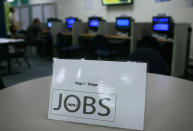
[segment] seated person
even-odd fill
[[[34,18],[33,24],[28,27],[27,31],[26,42],[30,45],[37,45],[37,38],[38,34],[41,30],[40,26],[40,22],[38,18],[36,18],[35,20]]]
[[[159,46],[159,42],[153,37],[149,35],[145,35],[141,38],[143,39],[138,40],[137,43],[137,47],[140,48],[151,48],[159,51],[160,47]]]
[[[28,27],[27,32],[26,41],[29,45],[33,46],[34,45],[37,47],[37,51],[38,55],[42,56],[49,55],[50,51],[48,50],[51,49],[52,39],[52,37],[48,29],[42,29],[40,26],[40,22],[38,18],[34,19],[34,20],[33,24]]]

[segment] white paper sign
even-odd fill
[[[146,70],[147,66],[145,63],[125,62],[116,62],[98,61],[76,60],[66,60],[54,59],[53,74],[52,79],[49,111],[48,115],[49,119],[61,120],[70,122],[83,123],[97,125],[130,129],[140,130],[144,130],[144,120],[146,85]]]

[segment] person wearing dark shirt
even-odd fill
[[[34,18],[33,24],[28,27],[27,32],[26,40],[29,45],[37,45],[38,41],[37,43],[38,39],[38,33],[41,32],[40,23],[39,19],[37,17],[35,20]]]
[[[39,56],[51,56],[50,53],[51,55],[52,36],[48,29],[44,29],[40,28],[40,23],[39,19],[36,18],[31,26],[30,25],[27,31],[27,35],[26,40],[29,45],[35,45],[37,48],[37,52]]]

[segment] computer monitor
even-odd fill
[[[130,34],[131,29],[131,25],[132,19],[131,17],[117,17],[116,20],[116,27],[117,31]]]
[[[153,32],[155,32],[159,34],[163,34],[167,36],[167,37],[171,37],[173,35],[173,31],[174,25],[172,21],[171,17],[164,17],[156,16],[158,17],[153,17],[153,18],[152,22],[153,20],[152,28]]]
[[[48,28],[52,28],[53,22],[62,22],[60,19],[56,18],[49,18],[47,19],[48,25],[47,24]]]
[[[97,31],[99,27],[100,21],[103,21],[101,17],[89,17],[88,24],[89,29],[93,31]]]
[[[48,28],[51,28],[52,26],[52,22],[48,22]]]
[[[72,29],[73,27],[73,25],[78,19],[74,17],[67,17],[65,20],[67,30],[68,29]]]

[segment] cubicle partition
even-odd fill
[[[94,35],[95,34],[90,34],[89,31],[88,22],[82,22],[78,23],[75,23],[75,28],[78,28],[78,36],[75,38],[78,40],[76,40],[80,46],[82,54],[82,55],[84,58],[89,57],[92,52],[91,41]]]
[[[172,62],[172,66],[171,75],[174,76],[183,76],[185,73],[186,67],[186,63],[188,59],[186,59],[190,56],[187,53],[189,49],[188,48],[190,43],[188,41],[188,28],[191,27],[191,24],[187,23],[176,23],[174,28],[174,32],[173,47]]]
[[[72,37],[73,41],[73,45],[79,45],[79,35],[81,34],[88,33],[88,23],[76,22],[75,21],[74,26],[72,31],[73,39]]]
[[[133,42],[134,26],[134,20],[131,24],[131,31],[130,35],[119,35],[117,34],[117,30],[115,22],[108,22],[103,24],[102,26],[103,32],[102,34],[106,36],[109,40],[110,43],[115,45],[115,46],[119,48],[120,56],[120,57],[124,56],[122,57],[127,57],[133,50]]]
[[[132,27],[131,34],[132,38],[131,36],[131,52],[135,51],[137,48],[137,43],[138,39],[145,35],[151,35],[152,33],[152,24],[150,23],[134,23]]]
[[[100,26],[103,26],[100,28],[104,29],[101,31],[103,31],[103,35],[107,36],[110,35],[116,35],[116,26],[114,22],[106,22],[108,23],[104,23]]]
[[[164,58],[171,57],[171,59],[169,63],[169,75],[179,77],[184,75],[186,70],[186,64],[188,59],[189,54],[187,54],[189,45],[191,43],[188,43],[188,28],[191,27],[191,24],[187,23],[175,23],[174,28],[174,38],[170,38],[156,37],[157,40],[162,46],[167,44],[166,48],[167,47],[169,47],[172,49],[167,49],[165,48],[163,52],[167,52],[170,54],[165,54]],[[135,23],[134,25],[133,32],[133,36],[131,40],[131,44],[132,48],[131,52],[132,52],[137,49],[137,42],[139,39],[140,38],[145,35],[152,35],[152,24],[150,23]],[[169,51],[166,51],[167,50]]]
[[[137,43],[138,38],[142,37],[144,35],[151,35],[152,31],[151,26],[152,28],[152,24],[150,23],[136,23],[132,22],[132,24],[131,35],[129,36],[130,42],[130,52],[128,53],[132,53],[137,47],[136,43]],[[114,22],[100,22],[99,28],[96,34],[101,34],[108,37],[109,36],[117,36],[116,32],[116,26]],[[76,22],[73,30],[75,35],[74,41],[76,41],[76,43],[79,43],[78,36],[80,36],[82,34],[92,34],[89,32],[88,23]],[[122,38],[124,37],[120,37],[120,39]],[[79,33],[76,33],[77,32]]]
[[[187,53],[189,45],[188,40],[188,29],[191,25],[192,24],[184,23],[177,23],[175,24],[174,33],[174,38],[170,39],[166,38],[155,38],[162,44],[167,43],[167,45],[171,45],[169,51],[171,59],[169,63],[169,75],[176,76],[176,77],[183,76],[185,73],[188,54]],[[65,24],[63,23],[57,22],[53,22],[53,24],[51,30],[54,40],[53,40],[55,44],[56,42],[56,34],[59,32],[66,32],[64,33],[69,34],[71,33],[72,37],[72,45],[80,45],[82,41],[83,44],[87,43],[87,47],[91,41],[96,34],[101,34],[106,36],[110,39],[115,39],[113,38],[120,39],[126,39],[126,37],[124,37],[116,36],[116,27],[115,23],[111,22],[100,22],[99,27],[97,32],[92,32],[89,30],[88,23],[84,22],[75,22],[75,23],[71,32],[70,33],[69,31],[65,29]],[[137,41],[145,35],[152,35],[152,24],[150,23],[132,23],[131,35],[127,38],[127,41],[129,41],[130,50],[127,50],[128,55],[137,49]],[[90,50],[90,48],[86,50]]]
[[[52,22],[52,28],[51,26],[50,31],[53,37],[53,44],[56,44],[57,42],[57,38],[56,37],[59,32],[65,32],[66,28],[65,30],[65,24],[61,22]]]
[[[81,34],[88,33],[89,29],[88,28],[88,23],[86,22],[76,22],[75,24],[75,28],[78,26],[79,29],[78,30],[79,36]]]

